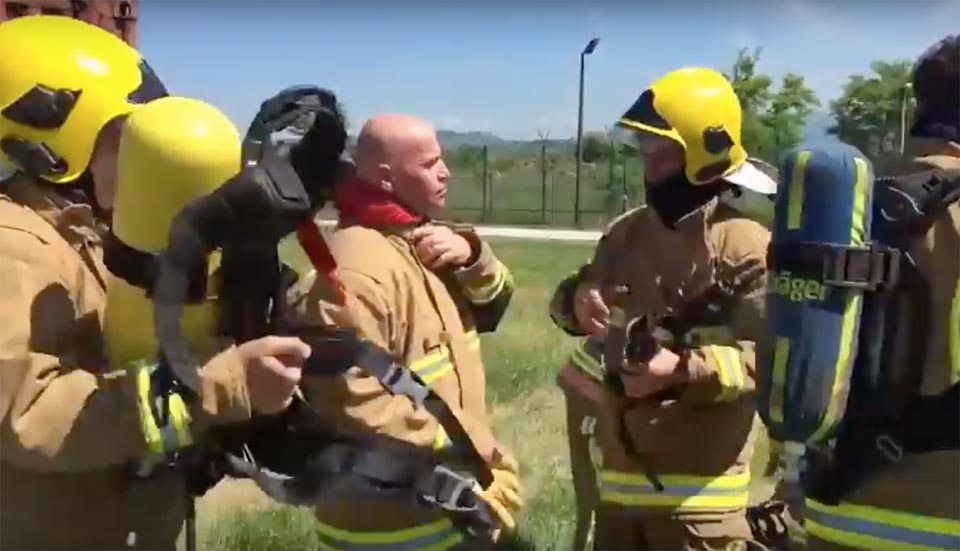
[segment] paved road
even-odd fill
[[[600,231],[577,230],[545,228],[531,228],[500,226],[478,226],[477,231],[482,236],[505,237],[538,240],[551,240],[596,242],[602,236]]]
[[[480,235],[486,237],[503,237],[536,240],[549,240],[595,242],[602,236],[600,231],[541,228],[529,228],[505,226],[477,226],[477,230]],[[328,228],[334,225],[335,221],[321,220],[317,223],[322,227]]]

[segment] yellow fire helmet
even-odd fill
[[[652,134],[668,138],[680,144],[685,150],[686,177],[692,184],[704,184],[732,174],[742,167],[747,159],[747,154],[741,144],[741,129],[742,115],[740,103],[730,83],[721,73],[709,68],[686,67],[671,71],[653,83],[621,118],[617,124],[622,130]]]
[[[136,105],[167,95],[166,89],[137,51],[116,36],[101,28],[73,18],[50,15],[17,17],[0,24],[0,92],[0,164],[9,164],[24,172],[55,183],[70,183],[83,173],[89,164],[98,135],[103,127],[115,117],[129,113]]]
[[[121,140],[118,164],[118,184],[113,213],[113,235],[122,247],[132,249],[134,258],[137,253],[157,253],[166,247],[172,221],[184,206],[194,199],[211,193],[241,170],[241,139],[237,128],[221,111],[202,101],[178,97],[167,97],[150,102],[134,111],[127,120]],[[143,290],[112,274],[107,287],[107,302],[104,324],[108,354],[114,368],[120,368],[135,360],[153,358],[158,349],[154,328],[154,306]],[[204,303],[186,306],[182,322],[184,334],[201,357],[211,352],[219,313],[211,299]],[[207,298],[212,298],[214,284],[207,282]],[[215,268],[217,258],[211,258],[210,272]]]

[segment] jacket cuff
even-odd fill
[[[467,239],[471,246],[475,260],[471,263],[455,270],[454,275],[463,287],[468,299],[475,304],[487,304],[502,292],[505,286],[509,284],[509,270],[497,259],[489,245],[481,240],[472,232],[461,232],[460,235]]]
[[[249,394],[246,384],[245,368],[240,359],[236,346],[232,345],[208,361],[201,370],[201,401],[203,413],[212,418],[211,422],[218,424],[245,420],[251,418],[251,408]]]
[[[549,316],[556,326],[571,336],[586,336],[586,332],[580,328],[579,323],[576,319],[574,304],[574,297],[576,290],[581,283],[589,283],[587,276],[591,264],[583,264],[578,270],[572,272],[561,281],[556,289],[549,305]]]
[[[684,397],[694,401],[734,401],[744,392],[748,390],[748,381],[744,378],[743,361],[740,348],[736,346],[716,345],[710,345],[691,350],[687,360],[687,367],[689,378],[689,383]]]

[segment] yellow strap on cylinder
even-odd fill
[[[180,395],[155,396],[151,388],[151,377],[157,365],[139,362],[132,366],[133,374],[137,380],[138,409],[141,427],[147,446],[151,453],[158,456],[176,451],[192,444],[192,436],[189,429],[191,418],[185,403]],[[155,413],[162,410],[163,400],[166,400],[167,419],[165,424],[161,424]]]

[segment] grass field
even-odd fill
[[[482,337],[483,354],[488,374],[488,398],[498,437],[509,446],[521,462],[526,509],[517,538],[509,542],[509,547],[544,550],[569,549],[573,528],[573,496],[566,443],[563,398],[553,382],[559,367],[576,345],[576,340],[568,337],[552,325],[547,314],[547,303],[557,282],[587,258],[592,250],[591,244],[510,240],[491,240],[496,253],[513,271],[517,289],[511,307],[496,334]],[[315,549],[319,546],[309,510],[275,506],[248,482],[229,481],[217,487],[201,500],[198,518],[201,547],[208,550]],[[758,456],[764,456],[765,446],[760,446]],[[766,493],[767,488],[761,485],[756,490]]]
[[[485,223],[525,225],[573,226],[576,188],[573,163],[565,162],[547,171],[545,194],[542,175],[536,163],[512,168],[501,173],[491,169],[487,200],[489,207]],[[596,165],[584,164],[581,176],[581,226],[589,228],[601,228],[613,217],[621,213],[622,181],[621,167],[617,165],[614,172],[614,189],[610,191],[609,167],[604,161]],[[483,202],[482,175],[477,171],[452,167],[454,177],[449,181],[448,204],[451,216],[470,222],[480,222]],[[631,194],[631,204],[635,204],[642,196],[640,192],[641,168],[632,164],[628,168],[628,189]],[[540,209],[545,202],[545,213]]]

